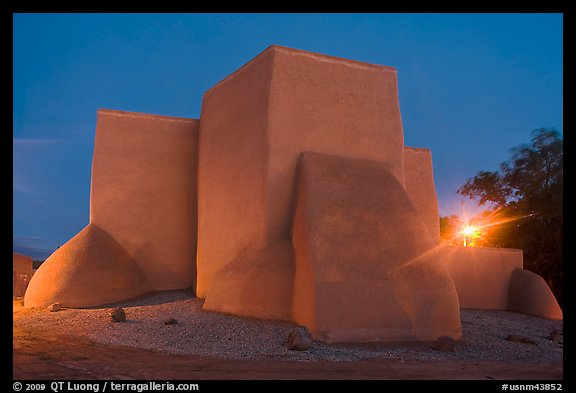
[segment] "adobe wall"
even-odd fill
[[[294,262],[292,244],[286,240],[261,249],[249,248],[242,252],[223,268],[217,272],[209,294],[206,298],[203,307],[206,310],[218,311],[241,315],[268,319],[283,320],[292,320],[292,303],[294,287]]]
[[[304,153],[301,158],[299,190],[293,233],[293,241],[296,257],[293,311],[295,321],[308,327],[316,338],[326,341],[393,341],[434,339],[440,336],[461,337],[458,298],[450,276],[440,259],[441,255],[433,251],[435,243],[402,185],[387,169],[386,163],[310,153]]]
[[[269,154],[267,137],[269,89],[273,65],[271,52],[263,52],[256,58],[205,93],[202,104],[198,164],[198,211],[197,296],[205,299],[217,272],[247,248],[262,248],[267,244],[266,221],[267,210],[266,206],[267,178]]]
[[[536,273],[522,269],[514,269],[511,276],[508,300],[508,310],[514,311],[551,319],[563,319],[563,313],[552,291],[544,279]]]
[[[552,318],[563,317],[551,291],[540,277],[523,270],[521,250],[440,246],[439,216],[430,149],[404,147],[395,69],[273,45],[204,94],[201,120],[110,110],[98,110],[92,169],[90,224],[51,255],[32,277],[23,301],[27,307],[46,306],[57,301],[66,307],[100,306],[159,290],[195,288],[198,297],[205,298],[204,309],[262,318],[293,320],[309,327],[316,338],[328,341],[428,340],[443,335],[460,338],[459,308],[511,309]],[[14,296],[25,292],[26,278],[32,276],[32,259],[14,253]]]
[[[198,193],[199,214],[197,267],[198,271],[197,296],[207,299],[205,307],[219,311],[227,311],[214,305],[209,297],[217,273],[246,253],[269,254],[266,248],[282,249],[289,240],[296,193],[296,168],[299,154],[309,151],[381,161],[400,182],[404,183],[403,160],[403,135],[398,102],[396,71],[392,68],[335,58],[272,45],[250,62],[208,91],[204,96],[200,128]],[[228,284],[220,282],[221,287],[234,287],[248,281],[240,274],[227,276]],[[290,259],[282,257],[283,265],[277,268],[283,271],[290,271]],[[237,296],[217,303],[232,306]]]
[[[195,267],[197,230],[196,183],[198,144],[198,120],[110,110],[99,110],[94,147],[90,203],[90,222],[104,229],[123,247],[148,279],[153,290],[163,290],[194,287],[195,282]]]
[[[508,309],[508,296],[512,271],[518,268],[522,269],[523,265],[522,250],[514,249],[479,247],[446,246],[443,259],[454,282],[458,295],[461,308],[470,308],[504,310]]]
[[[121,245],[103,229],[93,224],[89,224],[71,239],[59,248],[45,260],[35,273],[25,294],[24,303],[25,307],[46,307],[57,302],[64,307],[84,307],[99,306],[133,298],[151,291],[149,283],[143,273]]]
[[[333,57],[310,52],[277,46],[266,49],[273,55],[273,71],[269,94],[268,142],[269,152],[267,207],[267,229],[270,239],[284,238],[289,233],[294,208],[297,162],[302,151],[373,160],[385,163],[387,168],[400,183],[404,185],[404,140],[398,95],[397,72],[394,68]]]
[[[404,147],[404,158],[405,188],[411,200],[419,212],[432,238],[436,244],[440,244],[440,230],[438,202],[435,187],[432,161],[432,157],[430,149],[409,147]]]
[[[23,296],[30,281],[33,273],[33,259],[28,256],[13,252],[13,297],[19,297]]]

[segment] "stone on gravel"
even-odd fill
[[[164,321],[164,325],[173,325],[178,323],[178,321],[177,320],[173,318],[170,318]]]
[[[113,322],[121,322],[126,321],[126,316],[125,311],[121,308],[114,308],[111,313],[111,317]]]
[[[553,363],[562,367],[563,355],[563,344],[546,339],[551,331],[556,330],[562,333],[562,322],[503,310],[462,309],[461,314],[463,330],[462,341],[456,340],[456,352],[431,350],[430,345],[437,337],[419,344],[399,342],[391,342],[379,344],[335,344],[313,341],[312,347],[306,351],[289,351],[285,345],[285,341],[292,330],[299,325],[287,322],[239,317],[221,313],[208,312],[203,309],[204,300],[195,297],[190,290],[155,292],[145,296],[103,308],[68,309],[62,302],[64,314],[47,312],[45,307],[35,308],[33,313],[15,306],[14,327],[26,330],[53,329],[97,343],[109,346],[127,346],[177,355],[187,355],[235,360],[245,359],[266,360],[273,358],[294,362],[322,361],[353,362],[368,360],[391,360],[398,362],[450,361],[477,362],[486,361],[509,362],[532,362],[545,366]],[[518,334],[535,339],[537,346],[505,341],[508,334]],[[123,307],[128,321],[118,324],[112,322],[110,314],[115,307]],[[163,322],[171,316],[179,321],[176,326],[164,326]]]
[[[431,348],[435,350],[442,351],[448,351],[455,352],[455,342],[451,337],[445,336],[441,336],[431,343]]]
[[[299,326],[298,328],[294,328],[289,334],[285,344],[289,350],[304,351],[308,350],[311,346],[313,342],[311,334],[305,326]]]
[[[61,304],[57,302],[52,304],[47,307],[47,311],[52,312],[56,312],[61,310],[62,308]]]
[[[536,341],[527,337],[519,335],[508,335],[508,336],[506,339],[507,341],[518,342],[526,344],[537,345]]]
[[[562,341],[562,335],[559,331],[555,330],[552,330],[547,338],[552,341],[558,342]]]

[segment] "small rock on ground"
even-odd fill
[[[311,334],[305,326],[299,326],[291,331],[288,336],[285,345],[289,350],[306,351],[311,347],[313,342]]]
[[[47,307],[47,311],[52,312],[56,312],[60,310],[61,310],[62,307],[60,303],[57,302],[52,304]]]
[[[173,325],[178,323],[178,321],[177,320],[173,318],[170,318],[164,321],[164,325]]]
[[[113,322],[121,322],[126,321],[126,316],[125,311],[121,308],[114,308],[111,313],[111,317]]]
[[[430,344],[431,348],[435,350],[442,351],[448,351],[455,352],[455,344],[454,340],[450,337],[446,336],[442,336],[437,339]]]
[[[536,341],[527,337],[518,335],[507,335],[509,336],[505,339],[508,341],[517,342],[526,344],[537,345]]]
[[[548,339],[552,341],[559,342],[563,341],[562,340],[562,335],[559,331],[555,330],[554,330],[550,332]]]

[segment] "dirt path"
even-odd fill
[[[165,379],[203,380],[208,379],[433,379],[445,379],[562,380],[562,362],[502,362],[492,361],[472,362],[450,361],[402,361],[396,360],[374,361],[336,362],[321,361],[309,362],[258,360],[235,360],[166,354],[132,347],[107,346],[77,337],[65,337],[51,330],[35,331],[25,330],[14,327],[13,379],[104,379],[111,380],[140,379],[144,380]]]

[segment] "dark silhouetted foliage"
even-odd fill
[[[555,129],[541,129],[533,130],[530,144],[511,149],[511,160],[501,164],[499,172],[479,172],[475,177],[470,179],[459,189],[458,193],[476,200],[481,205],[488,204],[502,216],[513,220],[500,226],[490,239],[491,246],[523,249],[525,268],[542,276],[552,289],[560,304],[562,304],[563,265],[563,141],[560,134]]]

